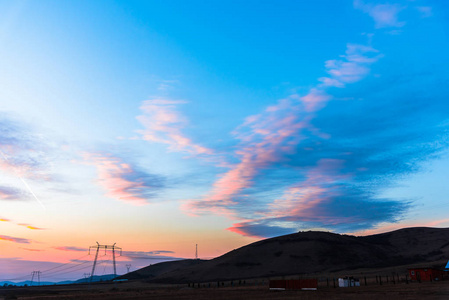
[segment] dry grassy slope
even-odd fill
[[[363,237],[362,238],[372,243],[387,243],[395,249],[400,250],[400,255],[407,257],[412,256],[418,259],[421,255],[424,261],[433,261],[447,257],[449,253],[449,228],[438,228],[417,227],[413,228],[407,228],[398,230],[391,232],[375,235]]]
[[[430,228],[409,228],[383,234],[361,237],[342,235],[326,232],[302,232],[264,240],[234,250],[222,256],[209,261],[204,261],[196,265],[162,273],[153,280],[160,282],[194,282],[223,280],[280,275],[301,274],[347,270],[359,268],[374,268],[394,266],[423,262],[432,262],[449,257],[449,228],[444,229]]]

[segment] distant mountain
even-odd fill
[[[89,276],[87,279],[85,278],[80,279],[71,281],[70,280],[54,282],[43,281],[38,284],[40,285],[53,285],[72,284],[85,283],[89,282],[90,278]],[[111,280],[115,278],[114,274],[107,274],[105,275],[97,275],[93,276],[92,281],[93,282],[107,281]],[[0,286],[9,285],[21,286],[25,286],[25,285],[29,286],[31,285],[31,281],[27,280],[27,281],[16,282],[6,281],[0,281]],[[32,285],[37,287],[38,283],[37,281],[33,281]]]
[[[111,280],[117,277],[113,274],[108,274],[104,275],[94,275],[92,279],[92,282],[107,281]],[[74,283],[83,283],[90,282],[90,277],[86,278],[79,279],[73,282]]]
[[[420,228],[408,228],[386,233],[360,237],[336,234],[328,232],[308,231],[267,239],[250,244],[208,261],[199,261],[186,260],[174,262],[156,264],[122,276],[120,278],[139,279],[147,279],[157,282],[197,282],[238,279],[323,272],[332,272],[365,268],[377,268],[398,266],[419,263],[430,263],[449,258],[449,228]]]
[[[5,286],[9,285],[16,286],[25,286],[25,285],[29,286],[31,285],[31,281],[27,280],[27,281],[16,282],[6,281],[0,281],[0,286]],[[40,285],[53,285],[56,283],[52,282],[48,282],[44,281],[46,282],[40,282],[39,286]],[[37,286],[37,282],[35,281],[33,281],[32,285],[35,286]]]

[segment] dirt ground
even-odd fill
[[[269,291],[268,286],[225,287],[215,288],[209,287],[193,288],[183,285],[152,285],[139,282],[129,282],[117,284],[110,283],[87,286],[50,286],[15,288],[0,288],[0,299],[27,299],[31,300],[68,299],[174,299],[186,300],[191,299],[202,300],[211,299],[224,300],[234,299],[238,300],[263,299],[358,299],[368,300],[373,299],[399,299],[403,300],[426,299],[449,299],[449,281],[439,281],[441,282],[410,283],[375,285],[347,288],[320,287],[317,291]]]

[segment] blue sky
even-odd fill
[[[130,254],[123,260],[143,267],[149,260],[191,257],[198,242],[204,257],[213,257],[258,239],[312,229],[357,234],[381,232],[408,226],[448,226],[446,171],[449,166],[448,139],[449,113],[447,3],[439,1],[320,1],[65,1],[0,1],[0,151],[1,257],[13,270],[36,262],[52,264],[73,259],[94,242],[116,243]]]

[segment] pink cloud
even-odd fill
[[[182,129],[187,126],[187,121],[177,110],[177,105],[187,103],[183,101],[179,101],[162,99],[145,100],[140,108],[144,114],[137,117],[137,120],[143,125],[145,129],[137,131],[143,140],[154,142],[163,143],[169,145],[169,149],[173,151],[184,151],[195,155],[204,154],[213,154],[212,150],[194,143],[191,139],[187,137],[182,133]]]
[[[286,155],[293,154],[298,144],[308,137],[305,132],[323,139],[329,139],[330,135],[319,130],[312,125],[311,121],[317,111],[323,108],[333,97],[325,90],[330,87],[344,87],[344,84],[353,83],[363,79],[370,71],[369,66],[381,57],[376,50],[369,46],[354,44],[348,44],[344,55],[338,60],[330,60],[325,63],[326,70],[330,77],[319,78],[320,83],[310,89],[306,95],[302,96],[295,94],[285,99],[279,100],[277,104],[267,107],[263,113],[247,117],[244,123],[236,129],[233,133],[241,142],[234,155],[239,158],[239,162],[231,167],[229,171],[221,174],[215,182],[210,192],[200,199],[189,202],[182,207],[190,213],[202,213],[211,212],[237,218],[238,211],[234,208],[238,204],[245,190],[251,187],[255,178],[262,170],[282,161]],[[287,189],[282,197],[267,206],[272,213],[267,213],[266,218],[299,215],[305,215],[305,211],[311,209],[324,200],[322,194],[332,192],[322,185],[317,184],[317,180],[338,180],[337,174],[330,174],[328,167],[337,168],[336,164],[341,162],[322,160],[316,168],[307,172],[307,180]],[[238,232],[239,228],[233,228],[233,232]]]
[[[29,239],[13,237],[4,235],[0,235],[0,240],[8,241],[16,243],[25,243],[27,244],[31,242]]]
[[[282,197],[275,200],[270,204],[265,217],[268,218],[277,218],[293,216],[298,217],[308,217],[311,210],[331,196],[335,196],[339,193],[332,187],[335,182],[347,179],[348,175],[338,173],[343,167],[345,161],[334,159],[321,159],[316,166],[307,172],[306,179],[286,189]]]
[[[375,28],[396,27],[401,27],[405,25],[405,22],[400,22],[398,19],[398,13],[405,8],[397,4],[378,4],[376,5],[369,3],[368,4],[361,0],[354,0],[354,7],[370,15],[373,19],[375,23]]]
[[[318,79],[320,81],[324,83],[321,85],[328,87],[344,87],[344,84],[337,79],[333,78],[326,77],[322,77]]]
[[[124,162],[120,159],[107,154],[91,153],[85,153],[84,158],[88,163],[93,165],[97,168],[98,174],[97,183],[107,191],[106,196],[136,205],[144,205],[148,203],[147,200],[146,193],[156,186],[151,186],[143,174],[138,174],[132,166]]]
[[[328,224],[335,224],[340,223],[344,220],[349,221],[354,221],[350,218],[342,217],[330,218],[326,214],[321,216],[316,214],[316,210],[319,205],[331,197],[338,196],[338,191],[333,184],[349,179],[349,175],[339,173],[344,166],[344,161],[336,159],[321,159],[316,166],[312,168],[307,172],[306,179],[286,189],[283,195],[272,202],[264,209],[258,213],[259,218],[251,220],[245,220],[235,224],[226,230],[245,236],[261,238],[256,233],[252,233],[251,228],[253,226],[257,227],[274,222],[279,224],[280,228],[286,225],[294,227],[295,220],[312,221],[317,222],[324,221]]]
[[[50,176],[45,171],[41,162],[45,160],[45,158],[42,152],[28,147],[28,146],[19,144],[17,145],[12,145],[5,144],[0,150],[0,170],[20,178],[26,178],[38,180],[49,180]]]
[[[301,96],[301,101],[304,103],[306,111],[311,112],[315,111],[323,107],[327,101],[331,99],[331,96],[330,96],[323,91],[315,88],[312,88],[308,94],[302,97]]]
[[[43,176],[39,174],[36,172],[36,168],[28,164],[21,162],[17,162],[10,159],[0,159],[0,170],[1,170],[8,173],[13,175],[14,176],[22,177],[36,179],[48,179],[47,176]]]
[[[369,69],[363,65],[353,62],[345,62],[341,60],[330,60],[326,62],[326,67],[328,70],[329,74],[336,78],[338,78],[342,81],[346,83],[351,83],[359,81],[362,77],[369,73]]]
[[[40,252],[44,250],[39,249],[25,248],[20,248],[27,251],[36,252]]]
[[[240,162],[232,167],[229,171],[221,175],[213,185],[212,191],[199,201],[192,201],[183,207],[190,212],[203,213],[210,211],[230,216],[234,215],[228,207],[236,204],[234,197],[252,185],[254,176],[258,174],[259,170],[265,168],[274,163],[279,161],[282,157],[279,152],[288,153],[292,151],[301,138],[298,133],[309,125],[307,120],[302,120],[291,110],[295,107],[287,107],[283,101],[278,109],[271,109],[267,114],[260,118],[256,117],[251,119],[250,127],[253,129],[248,135],[235,133],[239,139],[243,140],[243,147],[235,152],[240,159]],[[282,117],[276,114],[282,109]],[[285,142],[290,139],[290,143]],[[254,120],[261,120],[257,122]]]
[[[245,222],[241,222],[243,223],[239,223],[233,224],[233,226],[226,229],[227,230],[231,232],[233,232],[243,236],[258,238],[261,238],[258,236],[256,236],[248,233],[245,229]]]
[[[375,62],[376,62],[382,57],[377,50],[369,46],[356,44],[348,44],[345,55],[340,56],[344,59],[332,60],[325,61],[326,72],[332,77],[323,77],[319,79],[322,83],[319,87],[344,87],[344,84],[357,82],[363,79],[370,71],[370,65]]]

